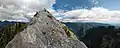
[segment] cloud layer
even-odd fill
[[[58,13],[60,12],[54,13],[58,19],[64,22],[79,22],[84,21],[93,22],[97,22],[104,21],[102,22],[107,21],[105,22],[114,21],[119,21],[120,19],[120,11],[118,10],[110,10],[105,8],[99,7],[96,7],[92,8],[90,10],[88,9],[78,9],[70,11],[64,12],[62,12]],[[59,17],[60,15],[64,17]]]
[[[28,21],[28,19],[32,17],[35,13],[37,11],[39,11],[43,9],[44,8],[52,8],[52,5],[55,4],[55,0],[0,0],[0,20],[11,20],[24,21]]]
[[[60,9],[56,11],[52,9],[50,9],[51,13],[59,20],[65,22],[84,22],[82,21],[87,22],[119,22],[120,18],[120,10],[111,10],[107,8],[101,7],[99,7],[100,2],[98,1],[100,0],[90,0],[90,1],[93,5],[94,7],[90,9],[82,9],[76,8],[78,9],[74,8],[73,10],[69,11],[66,12],[66,10],[62,10]]]
[[[100,7],[94,7],[90,9],[74,9],[70,11],[60,9],[56,10],[52,9],[52,5],[56,3],[56,1],[54,0],[0,0],[0,20],[4,20],[17,21],[29,21],[30,17],[31,19],[37,10],[38,11],[45,9],[43,8],[47,8],[58,20],[65,22],[79,22],[84,21],[93,22],[104,21],[108,22],[109,21],[119,21],[120,19],[120,10],[110,10],[106,8]],[[100,2],[98,2],[96,1],[98,0],[93,0],[93,4],[96,5]]]

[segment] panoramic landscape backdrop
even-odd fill
[[[119,3],[120,5],[120,0],[0,0],[0,48],[120,48],[120,8]]]

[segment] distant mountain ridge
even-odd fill
[[[106,27],[110,26],[114,26],[113,25],[102,23],[89,22],[61,22],[67,25],[75,34],[79,36],[80,34],[82,38],[86,33],[86,29],[87,30],[94,27],[102,26]]]
[[[6,21],[0,21],[0,28],[4,28],[5,26],[10,24],[20,23],[20,22],[15,22],[15,21],[8,21],[6,20]],[[28,22],[23,22],[23,23],[28,23]],[[22,22],[21,22],[22,23]]]
[[[70,23],[72,22],[66,22],[68,23],[63,23],[66,24],[79,38],[79,40],[83,41],[87,46],[89,48],[120,48],[120,45],[119,47],[120,44],[120,40],[119,42],[120,38],[120,27],[116,25],[107,24],[103,23],[88,22],[74,22]]]

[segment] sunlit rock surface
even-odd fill
[[[13,39],[7,44],[6,48],[87,48],[84,43],[78,40],[71,39],[69,36],[68,38],[68,36],[64,30],[61,23],[54,18],[48,11],[44,10],[42,11],[41,11],[37,13],[36,14],[30,21],[30,22],[27,26],[27,28],[26,28],[21,32],[17,34],[14,38],[15,39]]]

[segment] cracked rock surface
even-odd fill
[[[62,27],[61,23],[58,21],[53,17],[52,16],[48,11],[45,10],[37,12],[35,16],[31,19],[29,23],[25,29],[19,33],[15,35],[13,39],[9,42],[5,48],[87,48],[85,44],[82,42],[78,40],[74,40],[67,36],[67,35]]]

